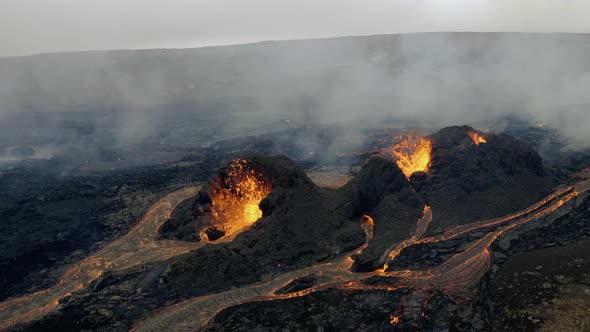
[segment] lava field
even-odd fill
[[[1,194],[0,329],[8,331],[375,331],[535,331],[541,323],[554,324],[560,314],[556,306],[567,296],[589,292],[587,275],[568,270],[587,271],[583,257],[590,252],[590,155],[564,151],[547,139],[551,134],[532,125],[503,127],[502,133],[459,125],[435,130],[382,128],[366,132],[361,144],[348,144],[337,132],[322,131],[325,145],[314,146],[316,153],[292,144],[295,136],[308,135],[309,128],[227,139],[183,153],[182,157],[148,166],[114,167],[107,172],[86,162],[65,175],[53,171],[51,165],[69,163],[69,158],[23,162],[0,173]],[[337,140],[344,149],[327,149]],[[518,286],[519,300],[511,299]]]

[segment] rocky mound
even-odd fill
[[[468,126],[456,126],[445,128],[429,136],[432,146],[431,160],[427,177],[424,173],[415,173],[411,178],[412,184],[421,197],[433,209],[433,221],[430,231],[439,231],[450,226],[502,216],[522,209],[539,200],[552,190],[553,180],[543,166],[542,159],[528,144],[504,134],[481,133]],[[482,136],[486,142],[476,143],[468,134],[475,133]]]
[[[257,157],[247,159],[252,167],[264,172],[272,184],[272,191],[259,205],[263,215],[250,229],[239,235],[230,243],[212,247],[206,247],[173,264],[165,279],[181,289],[188,289],[181,285],[200,283],[199,289],[210,286],[210,280],[194,277],[200,275],[215,276],[216,280],[226,283],[237,276],[226,271],[238,269],[260,276],[303,266],[330,259],[340,254],[360,247],[365,242],[365,235],[359,224],[363,215],[370,215],[375,221],[375,235],[361,255],[355,258],[358,270],[370,270],[378,267],[379,259],[388,245],[405,239],[412,233],[423,209],[423,205],[396,163],[380,158],[374,158],[365,165],[356,178],[340,189],[323,189],[316,186],[299,167],[285,157]]]
[[[421,217],[424,205],[407,180],[405,176],[399,168],[396,163],[379,158],[372,158],[363,168],[356,177],[341,189],[346,195],[351,197],[351,201],[356,215],[365,214],[370,216],[374,222],[374,236],[369,245],[361,254],[354,257],[355,263],[354,269],[358,271],[370,271],[380,266],[379,260],[388,247],[404,240],[411,236],[415,229],[417,220]]]
[[[450,127],[432,135],[432,158],[429,173],[415,173],[409,181],[394,162],[379,158],[369,160],[354,179],[340,189],[323,189],[316,186],[295,163],[284,157],[258,157],[246,159],[253,168],[262,172],[271,180],[273,190],[259,204],[263,216],[230,243],[212,243],[200,249],[169,260],[102,276],[88,289],[72,295],[59,311],[27,327],[30,331],[55,328],[76,322],[76,330],[127,330],[131,325],[155,310],[189,297],[214,293],[247,284],[268,280],[283,272],[331,260],[342,253],[359,247],[366,241],[360,221],[367,214],[374,222],[374,235],[364,250],[354,258],[356,271],[372,270],[380,265],[380,259],[386,248],[410,236],[422,214],[425,200],[432,208],[437,228],[505,214],[538,199],[552,183],[538,155],[524,143],[503,135],[484,134],[486,143],[475,144],[468,134],[472,129],[468,127]],[[349,326],[377,329],[389,327],[401,292],[361,291],[352,294],[359,297],[347,302],[350,291],[330,289],[302,297],[279,302],[249,303],[224,310],[210,328],[224,330],[242,325],[247,329],[261,326],[305,329],[326,326],[338,328]],[[206,188],[196,199],[180,204],[173,213],[169,224],[180,225],[183,221],[199,222],[199,206],[205,205],[210,190]],[[322,277],[318,275],[295,280],[281,291],[286,293],[311,287]],[[417,309],[416,316],[420,321],[423,299],[403,296],[406,306]],[[432,313],[441,311],[447,301],[428,301]],[[470,318],[479,310],[471,309],[464,315],[459,312],[460,321],[481,322]],[[434,325],[406,325],[402,320],[399,330],[414,330],[418,327],[432,329]],[[186,238],[198,234],[197,228],[186,226],[184,230]],[[310,305],[314,305],[318,315],[308,316]],[[267,320],[268,314],[278,316],[271,320]],[[443,299],[434,293],[430,298]],[[224,169],[219,172],[222,176],[228,172]],[[470,324],[465,330],[474,330]]]
[[[267,229],[281,220],[288,225],[284,227],[303,227],[309,230],[318,229],[325,225],[335,224],[342,227],[341,222],[316,222],[327,218],[322,214],[325,209],[337,209],[338,204],[333,204],[333,200],[339,200],[340,195],[318,188],[296,164],[285,157],[254,157],[245,159],[250,169],[261,173],[270,182],[272,190],[269,195],[262,200],[259,205],[264,222],[254,224],[251,231],[257,233],[259,228]],[[206,185],[196,198],[181,203],[175,210],[171,217],[162,227],[158,237],[163,238],[188,241],[200,241],[198,231],[211,221],[212,215],[211,207],[213,190],[212,185]],[[224,167],[217,172],[214,178],[221,179],[231,178],[229,167]],[[344,208],[342,215],[338,214],[336,218],[342,220],[350,220],[353,213]],[[208,238],[213,241],[224,236],[223,230],[218,230],[218,236],[212,238],[210,233]],[[299,229],[293,232],[299,234],[303,232]],[[307,223],[315,220],[316,224]],[[315,206],[321,202],[321,207]],[[320,230],[323,234],[326,230]]]
[[[192,199],[189,199],[179,204],[174,210],[168,221],[163,224],[158,234],[158,239],[167,239],[187,241],[196,242],[200,242],[200,237],[197,231],[198,227],[198,215],[195,214],[195,208],[200,200],[202,200],[202,194]]]
[[[424,206],[412,190],[409,182],[393,162],[379,158],[370,159],[354,180],[339,190],[318,188],[295,163],[284,157],[257,157],[246,159],[251,166],[264,172],[272,184],[272,192],[259,204],[263,216],[231,242],[206,245],[198,250],[166,261],[115,273],[107,273],[87,289],[73,295],[60,311],[28,326],[28,330],[49,329],[77,322],[72,329],[107,330],[124,330],[156,309],[193,296],[214,293],[271,278],[276,274],[333,259],[337,256],[360,247],[365,241],[365,235],[360,222],[363,215],[372,215],[375,221],[375,234],[368,247],[356,259],[358,269],[372,269],[376,266],[385,246],[399,239],[404,239],[412,232]],[[179,205],[173,213],[171,220],[193,214],[192,207],[206,194],[206,190],[195,199]],[[314,280],[302,280],[292,288],[308,287]],[[141,294],[134,292],[141,288]],[[122,312],[116,308],[126,308]]]
[[[375,235],[366,250],[356,258],[358,270],[369,270],[378,267],[378,260],[388,246],[409,237],[422,213],[423,205],[406,178],[395,163],[381,158],[374,158],[367,163],[355,178],[342,188],[333,190],[319,188],[291,161],[284,157],[258,157],[246,159],[251,167],[264,173],[272,184],[272,191],[260,204],[263,216],[254,226],[231,246],[240,246],[239,251],[253,257],[263,256],[283,266],[308,255],[313,262],[359,247],[365,238],[358,224],[364,214],[371,216],[375,222]],[[200,220],[205,219],[210,211],[210,187],[206,187],[196,199],[185,202],[177,207],[170,219],[162,228],[160,232],[162,238],[199,241]],[[218,176],[226,176],[227,169],[222,169]]]

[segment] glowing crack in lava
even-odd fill
[[[429,140],[421,136],[415,131],[410,131],[409,133],[401,135],[395,138],[400,141],[392,148],[392,153],[398,165],[408,179],[413,173],[420,171],[427,172],[431,156],[432,145]]]
[[[56,310],[64,299],[76,292],[85,288],[102,275],[108,272],[126,270],[146,263],[162,261],[203,247],[206,243],[195,243],[165,240],[155,241],[159,229],[179,203],[189,198],[194,197],[201,188],[200,186],[190,186],[168,194],[152,205],[138,223],[125,235],[120,238],[109,243],[105,247],[67,268],[55,285],[46,289],[19,297],[8,299],[0,303],[0,330],[32,321]]]
[[[262,212],[257,205],[271,192],[271,186],[270,182],[263,173],[255,169],[245,160],[240,159],[236,159],[229,165],[227,174],[222,177],[216,177],[212,184],[211,195],[212,205],[211,210],[217,226],[221,226],[227,235],[243,229],[250,226],[257,220],[262,217]]]
[[[485,143],[483,144],[487,143],[487,141],[484,136],[474,131],[469,131],[468,134],[470,138],[471,138],[475,145],[479,146],[480,144]]]

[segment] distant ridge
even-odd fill
[[[515,31],[507,32],[489,32],[467,31],[425,31],[421,32],[416,32],[372,34],[362,35],[340,36],[305,38],[283,39],[273,39],[230,44],[208,45],[189,47],[156,47],[152,48],[108,49],[77,50],[44,52],[21,55],[0,56],[0,61],[3,59],[44,56],[57,55],[65,55],[93,53],[120,52],[162,51],[185,51],[229,47],[244,47],[258,45],[278,43],[290,43],[350,39],[362,38],[385,37],[417,35],[436,34],[444,35],[447,34],[463,34],[486,35],[521,35],[544,36],[553,36],[557,35],[570,36],[574,35],[583,36],[589,36],[590,33],[560,32],[519,32]]]

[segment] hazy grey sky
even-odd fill
[[[0,0],[0,56],[20,55],[47,52],[79,50],[170,47],[179,48],[273,40],[428,31],[511,31],[534,32],[590,32],[590,1],[584,0],[208,0]]]

